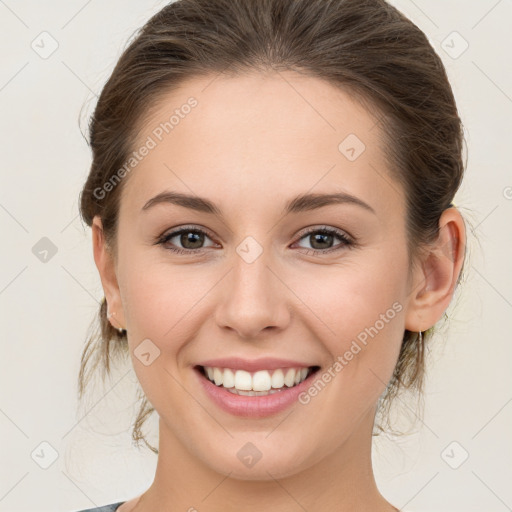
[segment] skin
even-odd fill
[[[99,216],[93,220],[94,256],[115,327],[126,327],[133,365],[144,392],[159,414],[159,453],[155,480],[146,492],[121,506],[118,512],[170,510],[233,511],[388,511],[397,510],[380,494],[374,478],[371,461],[372,430],[377,402],[393,372],[404,330],[423,331],[438,322],[450,303],[463,260],[464,223],[459,211],[452,207],[441,215],[439,236],[409,273],[405,225],[405,196],[401,184],[392,180],[385,163],[380,128],[372,114],[343,91],[319,79],[289,72],[271,74],[253,73],[235,77],[197,77],[163,97],[140,125],[139,139],[141,145],[154,128],[193,95],[199,103],[131,172],[122,191],[116,258],[107,250]],[[202,360],[231,355],[251,359],[270,356],[310,361],[325,369],[348,350],[356,336],[377,321],[396,301],[403,307],[307,405],[298,404],[267,418],[243,419],[220,410],[204,393],[192,368]],[[330,193],[343,191],[358,197],[375,209],[375,214],[353,204],[338,204],[283,217],[284,203],[302,193]],[[172,229],[192,224],[213,234],[204,238],[204,254],[175,254],[154,241]],[[141,212],[144,203],[165,189],[208,198],[223,211],[223,218],[170,204],[160,204]],[[306,228],[335,227],[355,239],[356,245],[349,247],[336,237],[322,246],[303,234]],[[355,161],[350,161],[337,149],[340,142],[353,132],[367,147]],[[147,337],[160,349],[160,356],[146,367],[132,352]],[[252,236],[261,246],[263,253],[249,265],[235,250],[247,236]],[[236,453],[249,441],[263,454],[259,462],[250,468],[241,463]],[[193,244],[181,245],[179,235],[166,245],[195,250]],[[305,251],[321,247],[325,254],[309,255]]]

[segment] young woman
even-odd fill
[[[134,439],[143,439],[140,427],[151,411],[159,416],[158,463],[153,484],[142,495],[92,510],[125,512],[188,511],[397,511],[376,488],[370,452],[378,416],[402,387],[421,391],[425,345],[449,304],[461,276],[465,254],[465,222],[452,201],[463,177],[461,122],[444,68],[426,36],[409,20],[383,0],[177,0],[151,18],[122,55],[101,94],[89,128],[93,162],[81,196],[81,216],[92,229],[94,256],[105,294],[100,313],[100,334],[85,347],[80,376],[82,393],[94,359],[108,369],[112,357],[129,354],[145,398],[133,430]]]

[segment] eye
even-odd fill
[[[202,252],[205,238],[209,238],[208,233],[202,229],[189,227],[184,227],[177,230],[167,233],[160,237],[157,243],[163,245],[166,249],[179,254],[196,253],[196,254]],[[182,245],[183,249],[179,247],[175,247],[177,243]],[[177,239],[174,242],[170,243],[173,239]]]
[[[354,246],[356,243],[343,232],[335,228],[323,227],[321,228],[315,228],[308,231],[301,236],[300,240],[304,240],[304,239],[312,245],[313,249],[306,250],[306,254],[315,254],[330,253],[347,247],[349,248]],[[336,238],[342,242],[333,247],[332,244]]]
[[[204,246],[205,239],[210,239],[209,233],[202,229],[195,227],[181,227],[183,228],[166,233],[159,238],[156,243],[162,245],[166,249],[178,254],[198,254],[203,252],[208,246]],[[304,253],[317,255],[321,254],[330,253],[345,248],[349,248],[355,246],[355,242],[343,232],[334,228],[322,227],[311,229],[301,235],[300,242],[304,239],[313,245],[313,249],[306,249]],[[340,242],[333,247],[332,244],[336,237]]]

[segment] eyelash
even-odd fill
[[[317,233],[333,235],[343,242],[336,246],[325,250],[313,249],[303,249],[307,255],[321,255],[335,252],[343,248],[351,248],[355,246],[355,242],[342,232],[337,229],[326,227],[312,229],[302,234],[298,241],[312,234]],[[169,250],[177,254],[202,254],[206,248],[200,248],[196,250],[192,249],[183,249],[170,247],[166,247],[165,244],[171,239],[184,233],[194,233],[203,234],[210,238],[209,233],[201,229],[189,227],[185,227],[160,236],[156,243],[162,245],[167,250]]]

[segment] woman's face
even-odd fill
[[[348,448],[354,442],[368,443],[377,401],[393,372],[405,328],[416,327],[407,307],[416,282],[409,279],[403,187],[390,178],[380,141],[381,127],[375,118],[347,94],[318,79],[287,72],[273,75],[254,74],[237,77],[195,79],[168,95],[146,116],[134,150],[146,155],[127,173],[120,206],[116,271],[121,306],[115,317],[127,330],[132,362],[143,389],[160,417],[160,437],[169,436],[210,469],[242,479],[268,479],[268,473],[277,478],[302,471],[327,456]],[[293,388],[262,396],[239,396],[208,383],[197,366],[226,357],[240,360],[213,362],[214,366],[236,370],[252,368],[250,384],[283,386],[277,368],[284,368],[283,378],[292,366],[321,368],[304,382],[291,401],[286,398]],[[193,197],[181,201],[151,200],[167,192]],[[338,201],[308,197],[340,194]],[[243,387],[245,373],[240,373],[237,385]],[[230,386],[230,374],[220,372]],[[166,236],[184,227],[185,233]],[[284,361],[260,361],[265,357]]]

